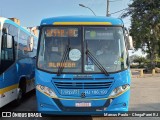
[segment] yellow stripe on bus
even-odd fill
[[[15,84],[1,89],[0,90],[0,94],[2,94],[9,91],[14,89],[17,88],[18,88],[18,84]]]
[[[54,22],[53,25],[112,25],[112,23],[108,22]]]

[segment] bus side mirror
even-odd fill
[[[30,38],[29,47],[31,51],[33,51],[34,41],[33,43],[34,40],[32,35]]]
[[[126,27],[124,28],[125,34],[127,45],[128,50],[133,50],[134,49],[133,44],[132,36],[129,35],[129,32]]]
[[[132,36],[127,36],[128,38],[127,37],[128,48],[129,50],[133,50],[134,49],[133,44]]]
[[[3,28],[2,30],[3,34],[3,38],[5,42],[6,40],[6,48],[8,48],[9,49],[13,47],[13,41],[12,36],[8,34],[8,29],[7,28]]]
[[[27,52],[32,52],[33,50],[34,43],[34,39],[32,35],[31,38],[30,36],[27,44],[27,49],[28,47]]]
[[[7,48],[9,49],[13,47],[13,43],[12,36],[10,35],[6,35],[7,39]]]

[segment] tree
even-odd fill
[[[139,56],[135,56],[133,60],[134,63],[138,63],[140,67],[142,64],[143,62],[143,65],[146,61],[145,57]]]
[[[155,66],[155,62],[156,54],[159,54],[160,56],[160,0],[133,0],[132,4],[129,5],[129,8],[127,12],[123,14],[122,18],[123,17],[131,16],[131,28],[130,33],[133,38],[134,42],[134,45],[135,49],[141,48],[143,52],[148,53],[149,56],[151,61],[151,67],[154,68]]]

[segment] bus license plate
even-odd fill
[[[91,107],[91,103],[87,102],[82,102],[80,103],[75,103],[75,106],[78,107]]]

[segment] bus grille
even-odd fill
[[[111,86],[112,82],[54,82],[55,86],[60,89],[107,89]]]

